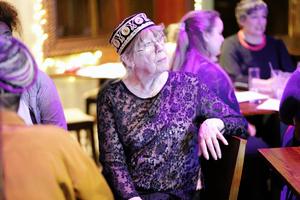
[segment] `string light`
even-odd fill
[[[32,26],[32,31],[35,36],[36,40],[33,46],[33,53],[39,66],[42,70],[46,71],[50,67],[55,67],[55,73],[62,73],[67,70],[69,70],[75,67],[79,67],[89,65],[94,65],[98,64],[101,57],[102,57],[102,53],[100,50],[93,52],[85,52],[78,54],[72,54],[63,58],[44,58],[43,49],[44,42],[48,39],[48,34],[44,32],[44,27],[47,23],[45,16],[47,11],[44,8],[43,4],[43,0],[35,0],[33,7],[34,11],[33,18],[34,22]]]
[[[34,35],[35,33],[36,39],[35,43],[33,46],[33,53],[37,62],[39,66],[42,66],[43,61],[44,57],[43,52],[43,45],[44,41],[48,38],[48,35],[44,32],[43,25],[44,25],[48,22],[47,21],[45,18],[46,11],[43,7],[43,5],[42,0],[36,0],[34,3],[34,13],[33,18],[34,22],[32,26],[32,31]]]
[[[91,52],[85,52],[77,54],[72,54],[68,56],[63,57],[51,58],[45,58],[44,62],[43,63],[43,68],[47,70],[51,72],[48,73],[63,73],[66,71],[70,71],[75,70],[81,67],[89,65],[96,65],[100,62],[99,61],[102,56],[102,52],[98,50],[99,51]],[[54,71],[51,71],[52,67]]]
[[[194,0],[194,10],[202,10],[203,6],[201,5],[203,5],[203,1],[201,0]]]

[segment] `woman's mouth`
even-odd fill
[[[162,58],[157,61],[158,63],[161,62],[165,61],[167,58],[165,57],[163,58]]]

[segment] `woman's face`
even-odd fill
[[[165,48],[165,37],[163,33],[164,32],[159,31],[155,32],[148,30],[150,29],[146,29],[141,32],[142,36],[142,40],[138,41],[134,49],[135,53],[133,54],[134,60],[134,69],[137,73],[138,70],[144,74],[154,74],[158,72],[162,72],[167,70],[168,68],[168,60]]]
[[[244,32],[246,34],[259,37],[263,36],[265,32],[267,23],[267,14],[265,9],[263,8],[262,8],[252,12],[249,16],[248,14],[244,20],[241,20],[242,29]]]
[[[206,32],[205,36],[208,53],[210,56],[211,57],[215,57],[219,55],[220,53],[221,46],[224,40],[224,38],[222,34],[223,30],[223,23],[222,21],[218,16],[215,20],[213,27],[211,31],[212,32]]]
[[[7,25],[7,24],[1,21],[0,22],[0,35],[3,36],[12,36],[12,33],[10,29]]]

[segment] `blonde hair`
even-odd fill
[[[268,7],[266,3],[262,0],[241,0],[237,5],[235,10],[235,14],[237,21],[240,27],[241,25],[241,21],[245,19],[247,16],[251,14],[255,11],[260,9],[264,9],[267,15],[268,11]]]
[[[208,55],[207,45],[204,39],[203,33],[207,32],[210,33],[215,25],[216,19],[220,17],[218,11],[208,10],[202,11],[190,11],[182,18],[177,38],[177,46],[174,54],[174,58],[172,64],[172,70],[180,70],[182,66],[186,59],[186,55],[188,48],[195,48],[203,55]]]

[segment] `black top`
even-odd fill
[[[205,84],[201,84],[196,75],[176,72],[170,72],[168,80],[160,93],[151,98],[139,98],[128,90],[122,81],[111,83],[99,94],[97,102],[98,130],[100,153],[100,160],[103,166],[103,172],[106,179],[117,196],[125,200],[145,192],[165,192],[176,196],[180,199],[190,199],[191,191],[195,191],[200,164],[198,158],[198,144],[197,139],[199,127],[204,120],[210,118],[220,118],[225,124],[225,134],[246,136],[246,122],[242,116],[236,113],[213,93],[209,90]]]
[[[237,82],[248,83],[248,68],[252,67],[256,67],[260,68],[260,75],[262,79],[267,79],[271,77],[271,71],[269,66],[269,62],[271,63],[274,69],[279,69],[286,72],[290,72],[294,71],[295,67],[292,63],[291,59],[285,46],[282,41],[266,35],[266,45],[261,49],[256,51],[248,49],[241,45],[238,38],[237,33],[225,39],[223,44],[221,53],[220,62],[221,66],[225,69],[235,84]]]

